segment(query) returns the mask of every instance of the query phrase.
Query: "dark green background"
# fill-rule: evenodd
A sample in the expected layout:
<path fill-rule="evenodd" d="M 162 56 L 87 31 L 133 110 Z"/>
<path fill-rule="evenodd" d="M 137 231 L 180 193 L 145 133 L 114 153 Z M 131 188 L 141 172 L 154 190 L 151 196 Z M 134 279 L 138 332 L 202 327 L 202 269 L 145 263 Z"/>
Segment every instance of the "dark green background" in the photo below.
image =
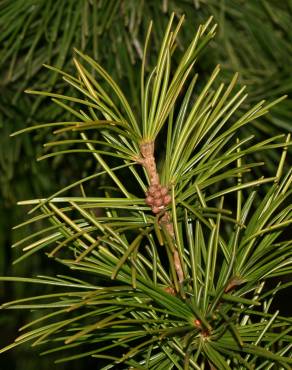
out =
<path fill-rule="evenodd" d="M 25 219 L 25 209 L 15 206 L 18 200 L 47 195 L 72 181 L 81 170 L 83 175 L 91 168 L 91 163 L 79 163 L 68 157 L 36 163 L 35 159 L 42 151 L 42 144 L 49 133 L 25 134 L 19 137 L 9 138 L 10 133 L 33 124 L 64 120 L 68 118 L 59 108 L 48 100 L 24 94 L 25 88 L 68 92 L 68 88 L 56 74 L 41 66 L 46 63 L 69 71 L 73 69 L 73 47 L 80 49 L 97 59 L 122 85 L 128 96 L 132 96 L 131 103 L 135 108 L 138 104 L 137 82 L 139 78 L 140 55 L 149 21 L 154 20 L 154 35 L 149 53 L 154 60 L 166 25 L 172 11 L 186 15 L 186 22 L 179 39 L 180 48 L 184 48 L 199 24 L 212 15 L 219 26 L 217 36 L 197 63 L 197 69 L 201 75 L 207 76 L 218 63 L 222 65 L 222 80 L 228 80 L 236 70 L 240 72 L 240 84 L 247 84 L 250 94 L 249 103 L 266 98 L 270 100 L 284 94 L 291 94 L 292 88 L 291 66 L 292 62 L 292 1 L 252 0 L 181 0 L 158 1 L 154 0 L 104 0 L 0 0 L 0 220 L 0 274 L 6 276 L 13 275 L 32 276 L 38 274 L 57 273 L 60 267 L 40 255 L 14 266 L 12 261 L 21 254 L 21 250 L 9 248 L 13 243 L 31 231 L 25 228 L 13 232 L 12 227 Z M 96 362 L 91 360 L 60 365 L 52 364 L 52 358 L 39 358 L 37 349 L 33 350 L 27 346 L 22 346 L 0 356 L 0 368 L 9 370 L 60 369 L 100 368 Z M 291 131 L 292 102 L 290 96 L 262 120 L 248 129 L 263 138 L 279 132 Z M 17 328 L 27 322 L 29 313 L 22 311 L 1 311 L 0 321 L 1 329 L 1 348 L 16 338 Z M 1 302 L 35 294 L 35 288 L 22 285 L 0 284 Z M 266 171 L 272 171 L 276 153 L 271 153 L 266 159 Z"/>

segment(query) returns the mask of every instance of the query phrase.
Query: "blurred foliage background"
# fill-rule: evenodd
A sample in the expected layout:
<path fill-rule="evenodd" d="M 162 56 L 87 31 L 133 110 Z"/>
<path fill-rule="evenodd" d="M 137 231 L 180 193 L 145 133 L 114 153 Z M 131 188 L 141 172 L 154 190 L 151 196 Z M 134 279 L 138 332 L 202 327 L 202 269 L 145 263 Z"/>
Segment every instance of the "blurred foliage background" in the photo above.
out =
<path fill-rule="evenodd" d="M 43 63 L 70 72 L 73 67 L 72 57 L 76 48 L 97 59 L 114 78 L 121 81 L 125 91 L 138 98 L 131 102 L 134 108 L 139 104 L 138 84 L 142 47 L 150 20 L 154 20 L 154 37 L 150 45 L 153 59 L 171 13 L 185 14 L 187 24 L 180 36 L 182 45 L 186 45 L 196 27 L 212 14 L 218 24 L 217 36 L 198 62 L 196 67 L 201 75 L 208 75 L 217 63 L 222 65 L 224 79 L 228 79 L 238 70 L 241 84 L 248 86 L 249 96 L 248 104 L 263 99 L 271 100 L 284 94 L 288 94 L 288 98 L 262 119 L 249 126 L 250 132 L 261 138 L 280 133 L 291 131 L 292 103 L 291 93 L 292 89 L 291 67 L 292 63 L 292 0 L 161 0 L 0 0 L 0 247 L 0 275 L 17 275 L 30 276 L 56 268 L 39 254 L 22 264 L 12 264 L 20 252 L 10 246 L 21 237 L 20 231 L 11 229 L 24 219 L 24 209 L 16 207 L 16 201 L 49 194 L 73 180 L 76 172 L 86 174 L 93 163 L 79 163 L 69 157 L 57 158 L 38 163 L 34 160 L 42 152 L 43 132 L 9 138 L 11 133 L 27 126 L 46 122 L 63 121 L 67 119 L 63 109 L 46 98 L 31 96 L 24 93 L 25 88 L 41 90 L 64 92 L 65 83 L 54 71 L 44 68 Z M 41 358 L 29 348 L 20 347 L 0 358 L 0 368 L 20 370 L 49 369 L 80 369 L 81 363 L 53 365 L 50 358 Z M 16 328 L 25 322 L 24 313 L 16 311 L 1 312 L 0 321 L 2 329 L 1 346 L 14 340 Z M 20 285 L 0 285 L 1 302 L 20 296 L 27 287 Z M 266 165 L 264 170 L 272 173 L 277 153 L 272 151 L 265 159 Z M 82 367 L 91 365 L 82 362 Z M 21 234 L 28 231 L 23 228 Z"/>

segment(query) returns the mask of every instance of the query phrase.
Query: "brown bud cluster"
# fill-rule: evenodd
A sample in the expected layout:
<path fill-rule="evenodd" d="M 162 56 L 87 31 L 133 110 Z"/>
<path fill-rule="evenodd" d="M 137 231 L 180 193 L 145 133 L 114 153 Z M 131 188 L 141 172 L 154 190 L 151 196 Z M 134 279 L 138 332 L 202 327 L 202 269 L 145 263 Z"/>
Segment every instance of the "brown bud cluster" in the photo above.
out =
<path fill-rule="evenodd" d="M 197 319 L 195 319 L 194 322 L 195 327 L 196 327 L 200 329 L 202 328 L 201 321 Z"/>
<path fill-rule="evenodd" d="M 175 290 L 171 287 L 166 287 L 165 286 L 164 291 L 170 294 L 171 295 L 175 296 L 176 294 Z"/>
<path fill-rule="evenodd" d="M 151 185 L 146 193 L 146 197 L 145 201 L 151 208 L 153 213 L 158 213 L 162 211 L 171 201 L 171 197 L 168 193 L 168 188 L 159 184 L 153 184 L 155 185 Z"/>

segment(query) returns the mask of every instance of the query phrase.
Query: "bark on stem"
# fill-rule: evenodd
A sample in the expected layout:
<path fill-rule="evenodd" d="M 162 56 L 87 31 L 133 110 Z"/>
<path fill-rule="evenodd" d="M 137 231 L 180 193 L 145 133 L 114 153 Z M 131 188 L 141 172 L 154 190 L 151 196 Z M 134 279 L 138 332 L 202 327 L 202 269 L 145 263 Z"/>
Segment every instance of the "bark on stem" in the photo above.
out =
<path fill-rule="evenodd" d="M 140 161 L 146 170 L 147 173 L 149 177 L 150 183 L 150 185 L 157 185 L 160 183 L 159 178 L 158 171 L 157 173 L 156 163 L 154 155 L 154 143 L 155 142 L 151 141 L 149 142 L 145 142 L 141 144 L 140 145 L 140 149 L 142 156 L 141 160 Z"/>
<path fill-rule="evenodd" d="M 154 154 L 154 144 L 153 140 L 148 142 L 142 142 L 140 145 L 140 150 L 142 157 L 137 160 L 145 169 L 149 178 L 150 185 L 146 194 L 146 198 L 145 202 L 150 205 L 153 213 L 161 213 L 160 223 L 165 225 L 165 228 L 175 243 L 175 236 L 173 224 L 170 217 L 169 212 L 166 211 L 165 208 L 171 201 L 171 197 L 168 191 L 167 187 L 161 185 L 160 182 L 159 175 L 157 171 L 156 162 Z M 179 282 L 182 283 L 184 280 L 184 276 L 178 251 L 176 249 L 173 254 L 173 260 Z"/>

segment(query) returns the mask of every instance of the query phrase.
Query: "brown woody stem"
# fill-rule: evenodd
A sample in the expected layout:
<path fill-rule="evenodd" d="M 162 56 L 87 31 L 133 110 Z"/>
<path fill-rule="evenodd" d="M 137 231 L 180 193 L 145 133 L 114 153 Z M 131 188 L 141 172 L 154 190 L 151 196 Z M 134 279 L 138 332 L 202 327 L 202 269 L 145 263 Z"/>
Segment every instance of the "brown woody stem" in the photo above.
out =
<path fill-rule="evenodd" d="M 156 163 L 154 155 L 154 143 L 155 142 L 151 141 L 149 142 L 145 142 L 140 144 L 140 149 L 142 156 L 140 160 L 140 162 L 144 167 L 149 177 L 150 185 L 157 185 L 160 183 L 159 178 L 158 171 L 157 173 Z"/>
<path fill-rule="evenodd" d="M 165 208 L 171 201 L 171 197 L 168 192 L 168 188 L 160 184 L 159 175 L 157 171 L 156 162 L 154 154 L 154 141 L 145 141 L 140 144 L 141 158 L 136 159 L 145 169 L 149 178 L 150 185 L 148 190 L 146 194 L 146 198 L 145 202 L 150 205 L 153 213 L 158 213 L 163 215 L 160 219 L 160 223 L 164 225 L 171 238 L 175 241 L 175 236 L 173 224 L 170 217 L 169 212 L 166 211 Z M 173 260 L 178 279 L 181 284 L 184 280 L 184 276 L 178 251 L 176 249 L 173 254 Z"/>

